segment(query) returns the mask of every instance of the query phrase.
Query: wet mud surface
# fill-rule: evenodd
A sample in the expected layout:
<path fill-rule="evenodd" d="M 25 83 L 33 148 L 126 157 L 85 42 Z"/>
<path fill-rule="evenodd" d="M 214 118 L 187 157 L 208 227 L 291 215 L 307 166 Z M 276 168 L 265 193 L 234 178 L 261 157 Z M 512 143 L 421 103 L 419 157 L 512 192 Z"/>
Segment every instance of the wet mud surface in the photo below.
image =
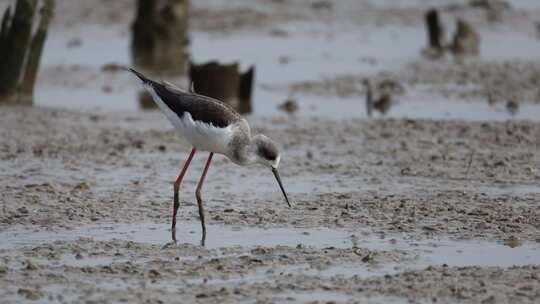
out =
<path fill-rule="evenodd" d="M 295 207 L 288 209 L 270 173 L 259 167 L 239 168 L 220 156 L 213 165 L 204 192 L 209 231 L 206 247 L 199 247 L 200 229 L 194 195 L 195 183 L 204 163 L 203 156 L 196 157 L 182 189 L 177 246 L 169 243 L 172 182 L 190 147 L 177 138 L 160 113 L 93 113 L 41 108 L 8 108 L 1 115 L 1 214 L 2 286 L 5 299 L 41 299 L 45 301 L 171 301 L 180 294 L 195 302 L 232 302 L 258 300 L 265 302 L 310 302 L 314 293 L 329 301 L 348 302 L 364 299 L 376 302 L 439 301 L 506 301 L 511 299 L 533 303 L 538 293 L 538 280 L 540 211 L 538 207 L 539 157 L 534 151 L 540 138 L 540 125 L 529 122 L 438 122 L 415 120 L 342 120 L 250 117 L 254 129 L 281 140 L 285 153 L 281 164 L 282 178 Z"/>
<path fill-rule="evenodd" d="M 212 59 L 217 48 L 225 59 L 242 59 L 258 67 L 254 114 L 248 117 L 253 130 L 276 138 L 283 150 L 279 171 L 294 208 L 288 208 L 270 171 L 259 167 L 240 168 L 221 156 L 215 157 L 203 191 L 209 235 L 202 248 L 194 189 L 207 155 L 196 154 L 181 190 L 176 244 L 170 243 L 172 185 L 191 147 L 176 135 L 165 118 L 156 111 L 136 111 L 136 81 L 122 73 L 102 70 L 106 64 L 129 64 L 129 24 L 133 1 L 113 1 L 112 8 L 85 1 L 57 1 L 59 13 L 55 20 L 39 79 L 35 108 L 1 106 L 0 117 L 0 302 L 79 303 L 143 302 L 148 303 L 466 303 L 536 303 L 540 297 L 540 137 L 537 53 L 540 47 L 533 24 L 540 16 L 540 7 L 533 1 L 517 1 L 511 9 L 501 11 L 495 23 L 485 10 L 446 1 L 429 1 L 441 8 L 447 25 L 459 16 L 473 20 L 483 38 L 480 57 L 459 61 L 449 58 L 433 61 L 420 56 L 426 40 L 423 25 L 424 2 L 364 1 L 357 2 L 287 1 L 264 1 L 265 6 L 250 5 L 244 1 L 197 1 L 193 7 L 191 52 L 197 62 Z M 393 86 L 396 102 L 385 117 L 365 119 L 364 79 Z M 298 111 L 292 115 L 280 112 L 277 106 L 290 97 L 298 101 Z M 261 45 L 260 52 L 238 51 L 238 45 Z"/>

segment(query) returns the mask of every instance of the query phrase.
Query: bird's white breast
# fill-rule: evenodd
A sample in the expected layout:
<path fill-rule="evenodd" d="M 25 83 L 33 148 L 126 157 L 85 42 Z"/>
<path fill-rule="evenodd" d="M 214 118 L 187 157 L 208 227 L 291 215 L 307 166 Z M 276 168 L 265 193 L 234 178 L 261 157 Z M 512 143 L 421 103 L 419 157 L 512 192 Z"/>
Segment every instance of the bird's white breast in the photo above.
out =
<path fill-rule="evenodd" d="M 198 149 L 201 150 L 219 153 L 223 154 L 227 154 L 228 150 L 228 145 L 232 137 L 232 127 L 230 126 L 224 128 L 220 128 L 204 122 L 193 120 L 192 116 L 186 111 L 180 120 L 177 128 L 181 135 L 187 139 L 190 143 Z"/>
<path fill-rule="evenodd" d="M 173 125 L 180 135 L 190 142 L 195 148 L 199 150 L 225 154 L 228 152 L 228 146 L 233 134 L 232 126 L 228 126 L 224 128 L 217 127 L 213 125 L 200 121 L 196 121 L 189 112 L 186 112 L 180 117 L 167 106 L 155 92 L 151 86 L 147 86 L 147 88 L 160 109 Z"/>

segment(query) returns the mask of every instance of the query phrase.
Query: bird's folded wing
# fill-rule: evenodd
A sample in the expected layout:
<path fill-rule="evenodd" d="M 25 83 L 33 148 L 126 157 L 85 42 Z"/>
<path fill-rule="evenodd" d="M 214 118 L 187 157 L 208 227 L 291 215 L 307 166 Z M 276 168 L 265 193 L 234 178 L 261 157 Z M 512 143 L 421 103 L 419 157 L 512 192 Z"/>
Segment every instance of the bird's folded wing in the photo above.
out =
<path fill-rule="evenodd" d="M 189 112 L 194 121 L 199 121 L 219 127 L 225 127 L 242 118 L 240 115 L 227 105 L 215 99 L 209 97 L 191 93 L 172 88 L 167 85 L 153 82 L 152 86 L 157 96 L 174 112 L 181 118 L 182 118 L 185 112 Z"/>

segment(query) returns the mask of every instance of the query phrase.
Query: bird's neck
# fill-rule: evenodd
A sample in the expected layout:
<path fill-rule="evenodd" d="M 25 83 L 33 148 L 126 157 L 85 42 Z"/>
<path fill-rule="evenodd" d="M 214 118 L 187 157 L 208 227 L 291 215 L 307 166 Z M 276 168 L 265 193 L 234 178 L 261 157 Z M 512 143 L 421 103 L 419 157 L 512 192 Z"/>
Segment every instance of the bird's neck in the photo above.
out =
<path fill-rule="evenodd" d="M 249 165 L 257 163 L 257 159 L 256 150 L 257 148 L 254 142 L 250 139 L 246 144 L 237 146 L 233 153 L 232 157 L 230 157 L 232 161 L 240 165 Z"/>

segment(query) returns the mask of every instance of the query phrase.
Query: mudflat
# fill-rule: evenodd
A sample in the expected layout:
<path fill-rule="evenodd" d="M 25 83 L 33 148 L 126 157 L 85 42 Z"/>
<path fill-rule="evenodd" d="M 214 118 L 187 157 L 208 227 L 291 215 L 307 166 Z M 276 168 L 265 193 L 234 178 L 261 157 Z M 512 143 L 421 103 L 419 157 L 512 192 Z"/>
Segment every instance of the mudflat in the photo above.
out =
<path fill-rule="evenodd" d="M 540 126 L 538 118 L 538 64 L 531 52 L 540 48 L 533 25 L 540 15 L 540 8 L 525 1 L 500 11 L 433 0 L 447 18 L 468 17 L 483 37 L 480 58 L 431 60 L 420 56 L 425 39 L 423 14 L 428 7 L 421 0 L 399 5 L 388 1 L 329 2 L 321 1 L 257 1 L 258 7 L 251 1 L 198 1 L 192 5 L 193 57 L 212 49 L 228 52 L 227 43 L 260 43 L 269 39 L 279 55 L 266 48 L 240 55 L 256 59 L 257 79 L 254 114 L 247 116 L 253 132 L 269 134 L 282 148 L 280 175 L 295 207 L 288 208 L 270 171 L 260 167 L 238 167 L 222 156 L 215 157 L 203 191 L 209 233 L 205 246 L 200 246 L 201 231 L 194 192 L 206 155 L 196 154 L 181 190 L 176 245 L 170 239 L 173 182 L 191 148 L 177 135 L 163 115 L 156 111 L 139 111 L 127 105 L 126 92 L 137 91 L 135 80 L 120 72 L 101 69 L 108 63 L 128 64 L 122 56 L 86 60 L 85 48 L 128 41 L 127 30 L 133 8 L 132 1 L 114 1 L 111 8 L 88 1 L 59 1 L 48 48 L 65 55 L 67 60 L 46 51 L 33 107 L 1 106 L 0 117 L 0 303 L 24 302 L 103 303 L 131 302 L 160 303 L 537 303 L 540 296 Z M 390 86 L 393 102 L 388 112 L 365 118 L 365 78 L 372 80 L 375 90 Z M 299 102 L 297 113 L 281 113 L 277 106 L 291 94 Z M 321 54 L 300 48 L 297 41 L 313 50 L 321 43 Z"/>
<path fill-rule="evenodd" d="M 538 206 L 539 156 L 535 152 L 540 140 L 540 125 L 530 122 L 492 122 L 476 123 L 460 121 L 382 120 L 269 119 L 255 116 L 251 118 L 254 129 L 280 139 L 285 151 L 281 165 L 283 178 L 295 206 L 287 208 L 269 172 L 257 167 L 241 168 L 218 156 L 204 192 L 209 227 L 207 247 L 199 247 L 200 229 L 194 195 L 195 182 L 204 162 L 202 157 L 195 159 L 182 191 L 177 244 L 169 243 L 172 181 L 190 147 L 176 136 L 159 113 L 93 113 L 43 108 L 5 108 L 0 118 L 1 199 L 2 298 L 8 301 L 22 298 L 67 301 L 175 301 L 179 295 L 191 301 L 232 302 L 254 299 L 265 301 L 322 300 L 346 302 L 364 299 L 370 301 L 463 301 L 476 302 L 485 300 L 535 302 L 540 287 L 538 278 L 540 213 Z"/>

